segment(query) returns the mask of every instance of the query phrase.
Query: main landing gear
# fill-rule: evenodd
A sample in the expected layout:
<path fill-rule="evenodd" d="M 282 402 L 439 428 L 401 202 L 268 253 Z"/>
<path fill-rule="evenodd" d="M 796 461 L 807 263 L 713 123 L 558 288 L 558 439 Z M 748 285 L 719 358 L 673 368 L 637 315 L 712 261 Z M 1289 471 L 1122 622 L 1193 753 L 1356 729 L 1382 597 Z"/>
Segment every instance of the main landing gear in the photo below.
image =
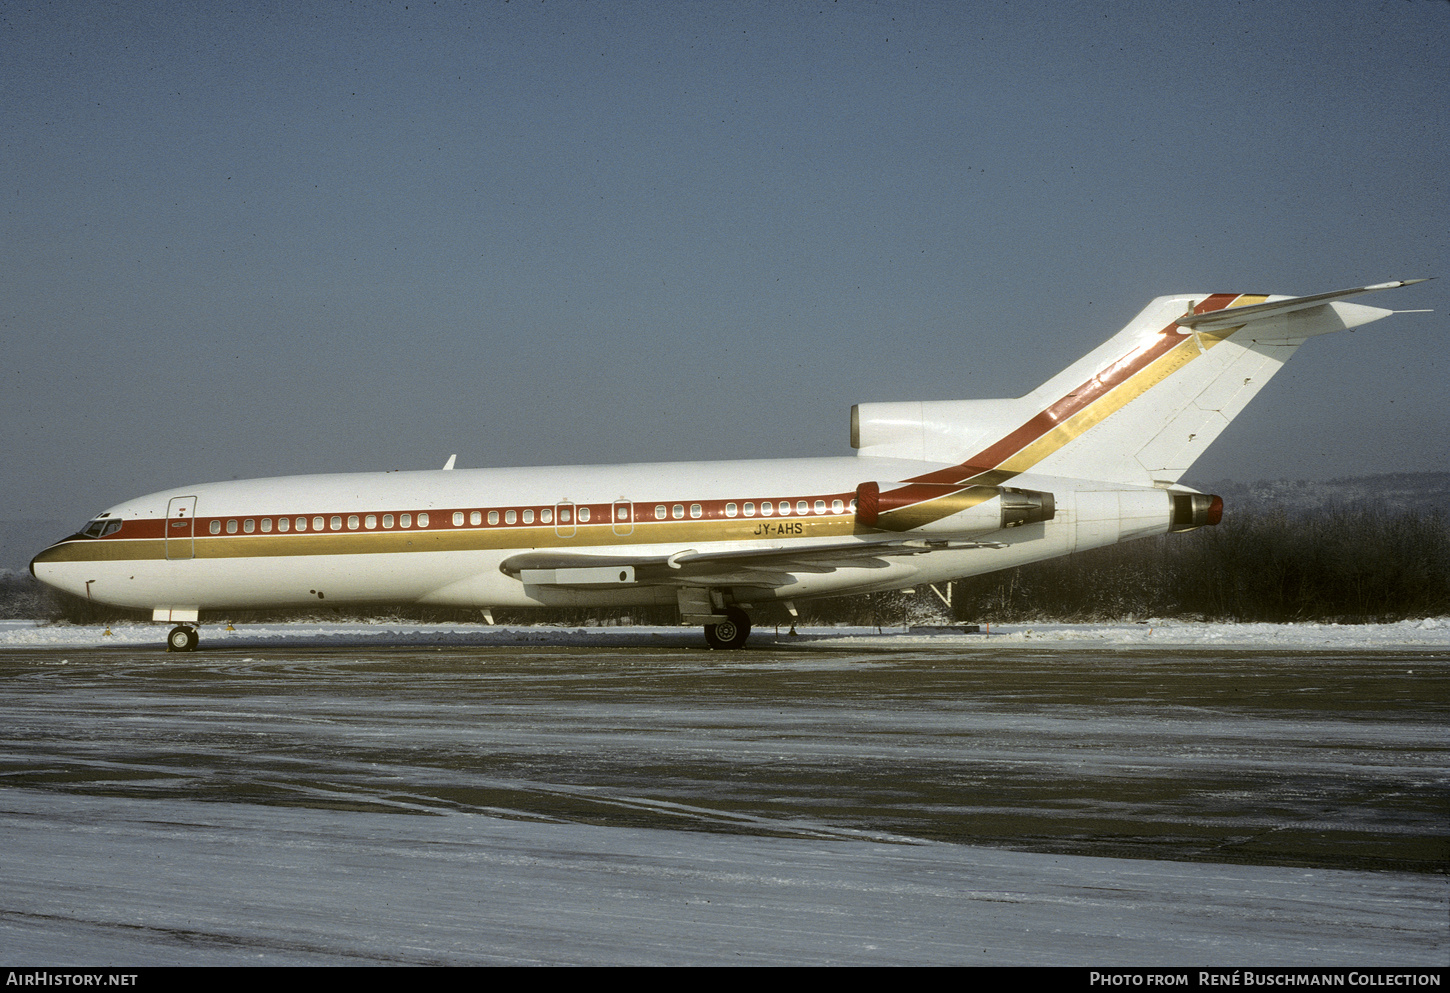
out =
<path fill-rule="evenodd" d="M 169 632 L 167 640 L 167 652 L 190 652 L 196 649 L 199 642 L 199 638 L 196 628 L 185 625 L 179 625 Z"/>
<path fill-rule="evenodd" d="M 710 649 L 738 649 L 743 647 L 751 630 L 751 622 L 747 613 L 741 608 L 732 606 L 723 610 L 727 620 L 704 626 L 704 634 Z"/>

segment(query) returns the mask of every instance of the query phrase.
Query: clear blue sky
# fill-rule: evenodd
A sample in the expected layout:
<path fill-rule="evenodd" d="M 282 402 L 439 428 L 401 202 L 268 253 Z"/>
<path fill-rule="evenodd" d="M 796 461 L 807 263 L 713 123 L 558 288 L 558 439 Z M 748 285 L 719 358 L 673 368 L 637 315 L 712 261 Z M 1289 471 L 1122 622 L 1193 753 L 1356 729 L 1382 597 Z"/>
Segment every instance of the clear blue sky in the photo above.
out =
<path fill-rule="evenodd" d="M 1450 462 L 1447 352 L 1450 299 L 1450 4 L 1440 0 L 1214 3 L 408 3 L 0 3 L 0 481 L 5 517 L 76 520 L 140 492 L 207 480 L 305 472 L 438 467 L 454 451 L 465 466 L 848 454 L 848 405 L 860 401 L 1021 395 L 1120 328 L 1153 296 L 1178 291 L 1314 292 L 1396 278 L 1443 278 L 1367 302 L 1438 310 L 1311 342 L 1193 470 L 1190 481 L 1444 469 Z"/>

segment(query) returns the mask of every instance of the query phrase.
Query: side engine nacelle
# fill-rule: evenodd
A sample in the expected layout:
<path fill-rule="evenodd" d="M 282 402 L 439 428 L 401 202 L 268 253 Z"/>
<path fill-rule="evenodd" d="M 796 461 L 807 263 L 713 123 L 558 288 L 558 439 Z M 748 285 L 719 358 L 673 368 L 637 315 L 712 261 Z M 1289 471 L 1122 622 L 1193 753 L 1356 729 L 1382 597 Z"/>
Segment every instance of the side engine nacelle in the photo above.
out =
<path fill-rule="evenodd" d="M 1143 487 L 1128 489 L 1078 489 L 1064 500 L 1074 526 L 1075 547 L 1079 550 L 1177 531 L 1187 531 L 1201 526 L 1218 524 L 1222 515 L 1223 503 L 1220 497 L 1205 494 L 1177 492 Z"/>
<path fill-rule="evenodd" d="M 1052 493 L 1014 488 L 872 481 L 860 484 L 856 491 L 856 519 L 862 524 L 877 529 L 928 534 L 973 535 L 1049 520 L 1055 516 L 1055 499 Z"/>

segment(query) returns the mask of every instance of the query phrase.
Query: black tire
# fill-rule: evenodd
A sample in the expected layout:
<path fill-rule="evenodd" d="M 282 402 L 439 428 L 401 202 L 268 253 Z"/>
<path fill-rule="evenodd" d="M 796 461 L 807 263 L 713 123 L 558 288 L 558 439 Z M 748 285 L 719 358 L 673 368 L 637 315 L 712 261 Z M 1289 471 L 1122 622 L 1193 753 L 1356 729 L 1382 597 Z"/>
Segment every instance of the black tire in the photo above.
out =
<path fill-rule="evenodd" d="M 169 632 L 167 640 L 167 652 L 189 652 L 194 650 L 200 641 L 196 629 L 184 626 L 177 626 Z"/>
<path fill-rule="evenodd" d="M 705 626 L 704 633 L 709 648 L 723 650 L 743 648 L 751 630 L 751 622 L 747 612 L 737 607 L 730 607 L 725 610 L 727 620 L 718 624 Z"/>

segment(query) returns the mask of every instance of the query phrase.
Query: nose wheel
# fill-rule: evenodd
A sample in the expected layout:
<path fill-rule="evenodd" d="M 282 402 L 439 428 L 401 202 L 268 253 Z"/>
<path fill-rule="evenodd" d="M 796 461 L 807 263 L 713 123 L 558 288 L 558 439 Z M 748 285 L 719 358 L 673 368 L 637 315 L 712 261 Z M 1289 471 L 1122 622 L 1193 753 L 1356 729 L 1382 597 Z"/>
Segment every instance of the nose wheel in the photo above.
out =
<path fill-rule="evenodd" d="M 726 620 L 715 624 L 704 626 L 705 639 L 711 649 L 738 649 L 743 647 L 751 630 L 750 618 L 744 610 L 738 607 L 730 607 L 725 610 Z"/>
<path fill-rule="evenodd" d="M 189 652 L 195 650 L 199 642 L 199 637 L 196 629 L 185 625 L 181 625 L 172 629 L 168 635 L 167 642 L 167 652 Z"/>

